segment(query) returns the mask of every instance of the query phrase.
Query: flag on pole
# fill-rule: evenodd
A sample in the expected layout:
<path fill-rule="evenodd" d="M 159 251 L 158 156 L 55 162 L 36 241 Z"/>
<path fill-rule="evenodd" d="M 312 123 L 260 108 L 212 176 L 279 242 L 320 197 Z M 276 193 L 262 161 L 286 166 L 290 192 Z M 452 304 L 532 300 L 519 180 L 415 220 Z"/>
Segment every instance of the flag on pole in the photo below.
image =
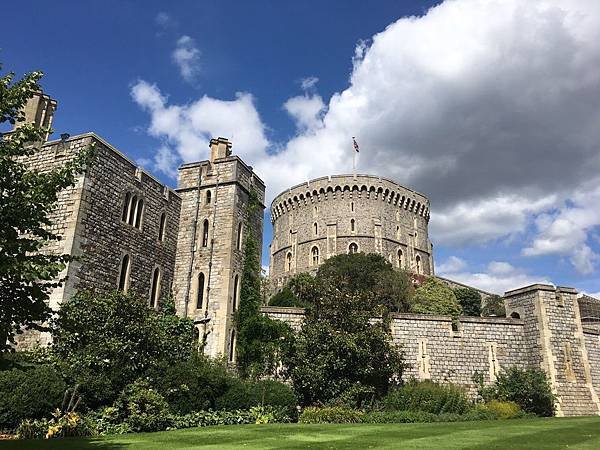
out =
<path fill-rule="evenodd" d="M 353 145 L 356 152 L 357 153 L 359 153 L 359 147 L 355 139 L 355 137 L 351 138 L 353 139 Z"/>

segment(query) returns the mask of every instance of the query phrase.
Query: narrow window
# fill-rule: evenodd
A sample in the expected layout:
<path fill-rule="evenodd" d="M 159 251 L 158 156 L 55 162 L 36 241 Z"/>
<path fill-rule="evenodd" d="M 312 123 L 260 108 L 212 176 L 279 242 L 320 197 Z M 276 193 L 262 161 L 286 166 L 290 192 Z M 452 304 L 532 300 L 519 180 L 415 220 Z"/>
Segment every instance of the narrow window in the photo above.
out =
<path fill-rule="evenodd" d="M 153 273 L 151 290 L 150 299 L 150 303 L 151 307 L 156 308 L 158 304 L 158 300 L 160 295 L 160 270 L 158 267 L 154 269 Z"/>
<path fill-rule="evenodd" d="M 166 224 L 166 214 L 167 213 L 163 212 L 160 217 L 159 229 L 158 238 L 159 241 L 164 241 L 164 237 Z"/>
<path fill-rule="evenodd" d="M 286 271 L 291 271 L 292 261 L 292 254 L 290 253 L 289 252 L 286 256 L 286 265 L 285 267 Z"/>
<path fill-rule="evenodd" d="M 211 203 L 211 198 L 212 194 L 210 190 L 208 192 L 207 190 L 206 197 L 206 203 L 207 205 Z"/>
<path fill-rule="evenodd" d="M 314 206 L 314 215 L 317 215 L 318 213 L 318 206 Z"/>
<path fill-rule="evenodd" d="M 354 202 L 351 202 L 351 212 L 354 212 Z"/>
<path fill-rule="evenodd" d="M 235 331 L 236 330 L 232 329 L 230 339 L 229 359 L 230 364 L 234 361 L 235 354 L 236 336 Z"/>
<path fill-rule="evenodd" d="M 208 243 L 209 231 L 209 222 L 206 218 L 203 223 L 203 232 L 202 243 L 202 247 L 207 247 Z"/>
<path fill-rule="evenodd" d="M 398 225 L 396 228 L 396 239 L 399 240 L 401 235 L 400 228 Z"/>
<path fill-rule="evenodd" d="M 196 309 L 202 309 L 203 307 L 204 296 L 205 286 L 205 276 L 202 272 L 198 276 L 198 285 L 197 298 L 197 302 Z"/>
<path fill-rule="evenodd" d="M 122 259 L 121 264 L 119 279 L 118 290 L 121 291 L 126 292 L 129 286 L 130 262 L 130 258 L 128 254 L 125 254 Z"/>
<path fill-rule="evenodd" d="M 319 250 L 317 246 L 314 246 L 311 251 L 312 259 L 312 264 L 315 266 L 319 264 Z"/>
<path fill-rule="evenodd" d="M 421 269 L 422 271 L 421 264 L 421 258 L 418 254 L 415 259 L 416 267 L 416 272 L 417 274 L 421 274 Z"/>
<path fill-rule="evenodd" d="M 137 196 L 133 196 L 131 199 L 128 210 L 128 218 L 127 223 L 130 225 L 134 225 L 135 216 L 138 202 L 138 200 Z"/>
<path fill-rule="evenodd" d="M 351 243 L 349 246 L 349 254 L 354 254 L 358 253 L 358 245 L 355 243 Z"/>
<path fill-rule="evenodd" d="M 121 220 L 124 222 L 128 221 L 127 220 L 128 211 L 131 198 L 131 195 L 128 191 L 125 196 L 122 211 L 122 215 Z"/>
<path fill-rule="evenodd" d="M 315 222 L 313 225 L 314 231 L 314 235 L 317 236 L 318 236 L 318 224 Z"/>
<path fill-rule="evenodd" d="M 354 232 L 355 230 L 355 219 L 351 219 L 350 224 L 351 222 L 351 231 Z"/>
<path fill-rule="evenodd" d="M 403 254 L 402 250 L 400 248 L 397 253 L 397 266 L 398 268 L 402 268 L 404 267 Z"/>
<path fill-rule="evenodd" d="M 139 229 L 141 228 L 143 210 L 144 208 L 144 203 L 142 199 L 139 199 L 136 210 L 135 221 L 134 226 Z"/>
<path fill-rule="evenodd" d="M 290 228 L 288 242 L 290 244 L 292 244 L 292 231 Z"/>
<path fill-rule="evenodd" d="M 243 249 L 242 248 L 242 237 L 243 225 L 241 221 L 238 225 L 237 235 L 237 239 L 236 248 L 239 250 Z"/>
<path fill-rule="evenodd" d="M 237 309 L 238 294 L 239 284 L 239 277 L 237 274 L 234 279 L 233 289 L 232 304 L 232 310 L 234 313 Z"/>

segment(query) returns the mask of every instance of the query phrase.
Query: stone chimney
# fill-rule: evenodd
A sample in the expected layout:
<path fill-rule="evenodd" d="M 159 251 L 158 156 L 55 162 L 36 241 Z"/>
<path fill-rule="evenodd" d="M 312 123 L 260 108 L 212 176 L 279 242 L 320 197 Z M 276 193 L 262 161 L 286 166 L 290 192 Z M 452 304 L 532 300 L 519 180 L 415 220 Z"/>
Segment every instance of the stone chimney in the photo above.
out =
<path fill-rule="evenodd" d="M 24 119 L 15 124 L 14 129 L 26 124 L 30 124 L 47 129 L 51 127 L 54 114 L 57 107 L 57 101 L 51 98 L 41 91 L 37 91 L 27 102 L 23 109 Z M 47 140 L 48 135 L 47 133 L 46 138 Z"/>
<path fill-rule="evenodd" d="M 210 160 L 212 164 L 218 159 L 225 158 L 231 155 L 231 151 L 232 143 L 228 141 L 228 139 L 221 137 L 211 139 L 209 146 L 211 150 Z"/>

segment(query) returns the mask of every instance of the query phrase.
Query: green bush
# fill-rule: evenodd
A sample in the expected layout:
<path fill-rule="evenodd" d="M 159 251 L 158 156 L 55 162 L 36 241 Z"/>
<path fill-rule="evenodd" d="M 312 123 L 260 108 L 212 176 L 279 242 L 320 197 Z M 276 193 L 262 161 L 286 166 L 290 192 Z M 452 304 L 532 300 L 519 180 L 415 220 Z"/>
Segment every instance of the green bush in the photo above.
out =
<path fill-rule="evenodd" d="M 436 422 L 439 416 L 434 414 L 422 411 L 373 411 L 365 415 L 363 419 L 363 423 L 403 423 Z"/>
<path fill-rule="evenodd" d="M 21 422 L 16 431 L 18 439 L 46 439 L 67 437 L 88 436 L 92 436 L 96 434 L 96 429 L 94 421 L 87 417 L 74 412 L 61 413 L 58 409 L 51 419 L 27 419 Z"/>
<path fill-rule="evenodd" d="M 554 412 L 555 397 L 551 390 L 547 377 L 544 371 L 536 368 L 522 369 L 513 367 L 500 374 L 495 382 L 492 386 L 486 388 L 480 389 L 480 394 L 487 402 L 494 399 L 513 402 L 520 406 L 523 411 L 544 417 L 553 416 Z"/>
<path fill-rule="evenodd" d="M 321 408 L 313 407 L 307 407 L 302 412 L 299 418 L 299 423 L 311 424 L 324 423 L 362 423 L 366 414 L 359 410 L 340 407 L 325 407 Z"/>
<path fill-rule="evenodd" d="M 170 414 L 168 404 L 161 394 L 152 389 L 147 381 L 139 380 L 127 386 L 120 395 L 114 405 L 117 411 L 118 418 L 129 425 L 133 431 L 158 431 L 166 429 L 171 423 Z"/>
<path fill-rule="evenodd" d="M 416 381 L 391 391 L 383 400 L 384 408 L 389 411 L 422 411 L 434 414 L 450 413 L 461 414 L 465 413 L 470 407 L 470 402 L 464 389 L 458 386 L 449 384 L 440 384 L 429 381 Z"/>
<path fill-rule="evenodd" d="M 495 414 L 497 419 L 511 419 L 519 417 L 521 415 L 522 411 L 519 405 L 515 402 L 507 401 L 491 400 L 491 401 L 480 406 Z"/>
<path fill-rule="evenodd" d="M 455 288 L 454 292 L 459 303 L 463 311 L 463 314 L 467 316 L 481 316 L 481 311 L 482 299 L 481 295 L 477 290 L 467 287 L 462 288 Z"/>
<path fill-rule="evenodd" d="M 26 370 L 14 369 L 0 372 L 0 428 L 16 428 L 23 419 L 41 419 L 50 415 L 56 408 L 60 407 L 66 388 L 65 382 L 56 370 L 49 366 L 38 366 Z"/>
<path fill-rule="evenodd" d="M 272 380 L 263 380 L 256 382 L 245 382 L 237 380 L 222 397 L 218 398 L 216 402 L 217 409 L 230 410 L 242 410 L 249 409 L 256 406 L 270 406 L 284 409 L 288 415 L 294 415 L 296 410 L 297 400 L 293 391 L 288 385 Z"/>
<path fill-rule="evenodd" d="M 416 289 L 413 298 L 410 311 L 414 313 L 425 314 L 449 315 L 453 317 L 456 317 L 462 314 L 462 309 L 453 290 L 444 283 L 434 277 L 431 277 Z"/>

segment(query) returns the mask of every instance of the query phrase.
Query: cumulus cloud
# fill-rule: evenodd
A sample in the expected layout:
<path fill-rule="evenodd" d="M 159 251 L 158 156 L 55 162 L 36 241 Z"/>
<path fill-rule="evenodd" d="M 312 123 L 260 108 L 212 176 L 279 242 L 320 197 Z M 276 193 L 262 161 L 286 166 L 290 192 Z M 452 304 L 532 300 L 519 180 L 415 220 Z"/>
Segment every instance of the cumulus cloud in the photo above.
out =
<path fill-rule="evenodd" d="M 197 47 L 195 41 L 190 36 L 184 35 L 179 38 L 176 43 L 176 46 L 172 54 L 172 58 L 174 62 L 178 67 L 181 75 L 184 80 L 188 82 L 193 82 L 200 71 L 200 51 Z"/>
<path fill-rule="evenodd" d="M 451 256 L 448 260 L 438 267 L 438 275 L 491 293 L 502 294 L 507 291 L 517 288 L 537 283 L 552 284 L 546 277 L 529 275 L 525 270 L 514 266 L 507 262 L 499 261 L 493 261 L 488 264 L 485 271 L 476 271 L 474 272 L 467 270 L 467 264 L 459 258 Z"/>
<path fill-rule="evenodd" d="M 303 78 L 300 82 L 300 83 L 302 90 L 307 91 L 312 90 L 310 89 L 316 88 L 315 87 L 319 80 L 318 78 L 314 76 L 310 76 L 310 77 Z"/>
<path fill-rule="evenodd" d="M 580 271 L 591 271 L 596 256 L 584 239 L 595 225 L 591 204 L 568 204 L 573 195 L 585 195 L 582 179 L 597 182 L 600 169 L 600 45 L 600 3 L 587 0 L 455 0 L 441 3 L 422 16 L 401 18 L 370 39 L 358 43 L 351 58 L 353 65 L 348 87 L 325 101 L 316 94 L 316 80 L 305 83 L 305 95 L 288 100 L 284 107 L 298 125 L 298 134 L 288 141 L 271 145 L 264 136 L 265 127 L 249 94 L 240 94 L 233 100 L 227 101 L 203 97 L 189 105 L 168 105 L 157 87 L 142 104 L 151 114 L 151 134 L 168 140 L 182 159 L 189 160 L 216 130 L 233 139 L 237 152 L 250 163 L 267 182 L 269 198 L 289 186 L 317 176 L 352 171 L 352 136 L 356 136 L 361 146 L 359 171 L 388 176 L 429 196 L 432 203 L 431 236 L 437 243 L 461 245 L 468 241 L 479 242 L 521 234 L 538 215 L 538 234 L 523 253 L 531 256 L 553 253 L 567 254 Z M 586 216 L 587 224 L 571 233 L 556 233 L 563 219 L 576 213 Z M 229 115 L 208 112 L 207 107 L 219 106 L 228 110 Z"/>

